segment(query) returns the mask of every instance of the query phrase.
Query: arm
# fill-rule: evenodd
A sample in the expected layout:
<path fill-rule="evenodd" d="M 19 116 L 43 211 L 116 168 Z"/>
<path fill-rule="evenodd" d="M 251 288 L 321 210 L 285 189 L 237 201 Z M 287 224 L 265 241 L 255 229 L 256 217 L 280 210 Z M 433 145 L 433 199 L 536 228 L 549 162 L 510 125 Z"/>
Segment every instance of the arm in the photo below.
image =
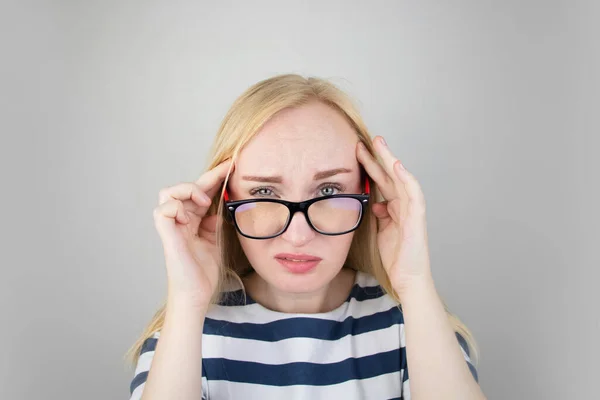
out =
<path fill-rule="evenodd" d="M 419 400 L 442 399 L 486 399 L 465 362 L 458 342 L 443 305 L 434 286 L 430 266 L 426 217 L 426 203 L 421 187 L 415 176 L 407 170 L 388 148 L 383 138 L 378 136 L 373 140 L 372 147 L 382 159 L 380 163 L 360 140 L 357 146 L 357 157 L 371 178 L 376 182 L 384 200 L 373 204 L 372 211 L 377 220 L 377 243 L 382 264 L 387 274 L 394 291 L 398 294 L 403 309 L 407 362 L 410 367 L 410 385 L 413 399 Z"/>
<path fill-rule="evenodd" d="M 470 370 L 462 352 L 453 328 L 448 319 L 447 314 L 434 286 L 433 278 L 416 280 L 403 291 L 401 298 L 405 325 L 407 363 L 410 371 L 410 391 L 412 400 L 433 399 L 459 399 L 463 400 L 476 399 L 485 399 L 484 395 Z"/>
<path fill-rule="evenodd" d="M 146 377 L 138 372 L 140 379 L 132 383 L 132 399 L 143 396 L 143 400 L 159 400 L 174 399 L 187 400 L 208 398 L 207 385 L 203 385 L 202 368 L 202 336 L 205 318 L 218 283 L 220 271 L 216 234 L 217 215 L 206 215 L 222 183 L 233 167 L 232 159 L 228 159 L 206 172 L 196 182 L 186 182 L 163 189 L 159 193 L 159 205 L 153 212 L 156 227 L 163 244 L 168 280 L 167 304 L 161 334 L 155 348 L 151 367 Z"/>
<path fill-rule="evenodd" d="M 202 393 L 202 355 L 201 342 L 206 310 L 199 308 L 187 299 L 169 298 L 166 309 L 165 320 L 148 375 L 143 392 L 142 400 L 154 400 L 179 399 L 200 400 Z"/>

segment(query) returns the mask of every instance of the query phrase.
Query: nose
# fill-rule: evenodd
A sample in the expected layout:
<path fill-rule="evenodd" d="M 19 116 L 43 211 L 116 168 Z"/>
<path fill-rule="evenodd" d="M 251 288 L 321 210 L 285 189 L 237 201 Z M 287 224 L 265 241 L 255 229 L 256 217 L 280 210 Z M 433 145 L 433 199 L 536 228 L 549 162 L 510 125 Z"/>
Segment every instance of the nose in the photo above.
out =
<path fill-rule="evenodd" d="M 293 215 L 288 227 L 285 232 L 281 235 L 282 238 L 291 244 L 296 247 L 300 247 L 311 241 L 315 236 L 317 232 L 312 229 L 308 223 L 305 216 L 301 212 L 297 212 Z"/>

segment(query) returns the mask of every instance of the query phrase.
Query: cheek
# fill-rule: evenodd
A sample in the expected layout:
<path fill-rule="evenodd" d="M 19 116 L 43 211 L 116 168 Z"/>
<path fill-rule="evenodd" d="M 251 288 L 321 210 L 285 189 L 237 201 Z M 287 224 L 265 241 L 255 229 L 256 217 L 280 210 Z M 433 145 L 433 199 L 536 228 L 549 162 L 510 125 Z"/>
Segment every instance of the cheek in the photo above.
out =
<path fill-rule="evenodd" d="M 238 234 L 238 238 L 243 251 L 254 270 L 261 271 L 265 273 L 272 268 L 270 262 L 274 261 L 271 257 L 278 252 L 274 252 L 271 243 L 273 239 L 261 240 L 250 239 Z"/>
<path fill-rule="evenodd" d="M 339 258 L 345 259 L 351 244 L 352 244 L 352 239 L 354 236 L 354 232 L 351 232 L 345 235 L 335 236 L 330 237 L 333 239 L 331 246 L 331 253 L 335 254 Z"/>
<path fill-rule="evenodd" d="M 326 252 L 323 256 L 329 260 L 329 261 L 337 263 L 342 263 L 346 260 L 347 254 L 350 248 L 354 234 L 352 231 L 351 233 L 344 235 L 327 237 L 327 242 L 325 246 Z"/>
<path fill-rule="evenodd" d="M 265 240 L 256 240 L 247 238 L 243 236 L 238 233 L 238 238 L 242 248 L 248 259 L 252 262 L 259 254 L 264 253 L 265 245 Z"/>

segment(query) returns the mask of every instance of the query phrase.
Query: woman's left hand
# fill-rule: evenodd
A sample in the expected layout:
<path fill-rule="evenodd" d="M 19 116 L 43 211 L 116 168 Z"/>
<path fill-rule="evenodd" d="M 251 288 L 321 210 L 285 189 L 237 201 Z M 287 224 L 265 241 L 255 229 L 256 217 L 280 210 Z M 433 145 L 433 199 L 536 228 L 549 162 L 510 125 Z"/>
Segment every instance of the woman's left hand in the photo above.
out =
<path fill-rule="evenodd" d="M 427 233 L 424 195 L 416 178 L 404 168 L 399 160 L 393 155 L 380 135 L 373 140 L 373 145 L 382 161 L 383 166 L 371 154 L 360 141 L 357 145 L 357 158 L 368 174 L 377 185 L 385 200 L 372 205 L 372 210 L 378 221 L 377 242 L 383 265 L 397 294 L 401 297 L 403 292 L 416 280 L 432 280 L 431 274 Z"/>

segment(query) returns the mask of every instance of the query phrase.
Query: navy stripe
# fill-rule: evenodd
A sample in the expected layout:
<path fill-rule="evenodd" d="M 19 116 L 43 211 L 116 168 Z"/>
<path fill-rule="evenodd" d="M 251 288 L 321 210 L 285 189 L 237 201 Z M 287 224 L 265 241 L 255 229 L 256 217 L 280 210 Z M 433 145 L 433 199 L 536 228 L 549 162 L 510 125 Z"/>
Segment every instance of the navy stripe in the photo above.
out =
<path fill-rule="evenodd" d="M 136 388 L 145 382 L 146 382 L 148 374 L 148 371 L 144 371 L 146 372 L 142 372 L 135 376 L 130 385 L 130 396 Z"/>
<path fill-rule="evenodd" d="M 385 294 L 384 290 L 379 285 L 362 287 L 356 283 L 351 291 L 351 292 L 347 300 L 348 301 L 353 298 L 357 301 L 361 302 L 366 300 L 375 299 L 384 296 Z"/>
<path fill-rule="evenodd" d="M 479 383 L 478 379 L 478 375 L 476 369 L 471 363 L 467 362 L 467 364 L 476 382 Z"/>
<path fill-rule="evenodd" d="M 401 357 L 405 357 L 405 352 L 400 349 L 390 351 L 359 358 L 350 358 L 340 362 L 328 364 L 319 364 L 303 362 L 299 362 L 277 365 L 238 361 L 221 358 L 204 359 L 210 380 L 220 380 L 276 386 L 303 385 L 319 386 L 336 384 L 352 380 L 366 379 L 380 375 L 399 371 Z"/>
<path fill-rule="evenodd" d="M 156 346 L 158 339 L 156 338 L 150 338 L 146 339 L 143 345 L 141 350 L 140 355 L 150 351 L 155 351 Z"/>
<path fill-rule="evenodd" d="M 382 297 L 385 293 L 380 285 L 363 287 L 358 284 L 355 284 L 352 289 L 346 301 L 347 302 L 354 298 L 357 301 L 362 301 Z M 218 304 L 224 306 L 242 306 L 256 303 L 257 302 L 246 293 L 245 300 L 244 302 L 244 293 L 242 289 L 234 291 L 224 292 Z"/>
<path fill-rule="evenodd" d="M 156 347 L 157 338 L 149 337 L 143 343 L 140 351 L 140 355 L 145 353 L 149 351 L 154 351 Z"/>
<path fill-rule="evenodd" d="M 224 320 L 217 320 L 210 318 L 205 318 L 204 329 L 204 334 L 250 339 L 272 342 L 290 338 L 302 337 L 326 340 L 337 340 L 348 335 L 355 335 L 387 328 L 393 325 L 404 323 L 403 316 L 398 307 L 394 306 L 388 310 L 358 318 L 349 317 L 342 321 L 327 320 L 305 317 L 295 317 L 263 324 L 247 323 L 234 323 Z"/>

